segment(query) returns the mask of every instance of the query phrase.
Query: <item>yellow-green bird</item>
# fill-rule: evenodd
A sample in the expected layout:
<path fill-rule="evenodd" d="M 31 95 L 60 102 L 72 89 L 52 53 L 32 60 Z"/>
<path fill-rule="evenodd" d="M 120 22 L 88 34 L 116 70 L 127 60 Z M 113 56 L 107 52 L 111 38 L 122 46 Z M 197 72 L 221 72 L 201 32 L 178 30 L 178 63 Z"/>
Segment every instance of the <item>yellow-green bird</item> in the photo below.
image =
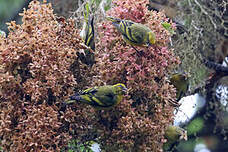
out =
<path fill-rule="evenodd" d="M 163 148 L 165 151 L 170 150 L 177 144 L 180 142 L 178 141 L 185 139 L 183 140 L 187 140 L 187 131 L 182 128 L 181 128 L 177 126 L 168 126 L 168 127 L 165 131 L 165 137 L 167 140 L 167 141 L 163 146 Z"/>
<path fill-rule="evenodd" d="M 84 103 L 92 106 L 99 109 L 104 109 L 112 107 L 116 105 L 122 101 L 123 97 L 123 96 L 127 91 L 127 89 L 125 85 L 121 83 L 117 83 L 119 84 L 112 85 L 108 85 L 97 87 L 93 87 L 85 90 L 74 95 L 70 97 L 70 100 L 66 102 L 68 104 L 78 102 Z"/>
<path fill-rule="evenodd" d="M 144 25 L 139 23 L 136 23 L 130 20 L 123 20 L 111 17 L 106 17 L 106 19 L 112 22 L 112 23 L 122 35 L 123 39 L 135 49 L 133 46 L 149 46 L 155 44 L 156 40 L 156 36 L 155 35 L 152 31 L 151 29 Z"/>
<path fill-rule="evenodd" d="M 95 46 L 94 35 L 94 19 L 93 15 L 89 15 L 88 18 L 84 17 L 86 18 L 83 26 L 82 33 L 81 35 L 83 40 L 84 40 L 85 45 L 86 45 L 92 49 L 93 50 L 95 50 Z"/>
<path fill-rule="evenodd" d="M 185 74 L 175 73 L 177 74 L 173 74 L 171 77 L 170 81 L 173 86 L 174 84 L 174 86 L 176 89 L 176 97 L 178 102 L 185 94 L 188 90 L 189 84 L 188 76 Z"/>
<path fill-rule="evenodd" d="M 89 47 L 93 50 L 95 51 L 95 47 L 94 34 L 94 17 L 91 15 L 86 16 L 85 14 L 85 21 L 83 27 L 83 28 L 80 34 L 82 38 L 84 41 L 85 45 Z M 94 53 L 90 51 L 92 50 L 86 49 L 85 49 L 83 53 L 79 53 L 79 51 L 77 54 L 80 59 L 82 62 L 82 63 L 92 66 L 95 62 Z"/>

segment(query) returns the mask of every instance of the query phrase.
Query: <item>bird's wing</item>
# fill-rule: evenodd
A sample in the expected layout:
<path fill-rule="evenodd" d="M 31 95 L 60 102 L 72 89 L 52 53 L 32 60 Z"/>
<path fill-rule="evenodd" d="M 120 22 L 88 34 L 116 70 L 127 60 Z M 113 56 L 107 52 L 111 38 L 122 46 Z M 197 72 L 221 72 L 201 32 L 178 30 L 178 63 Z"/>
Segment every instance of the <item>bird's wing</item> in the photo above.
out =
<path fill-rule="evenodd" d="M 105 87 L 100 87 L 98 91 L 95 95 L 94 97 L 100 101 L 101 102 L 101 106 L 106 107 L 113 105 L 115 102 L 115 96 L 117 95 L 115 95 L 112 87 L 108 86 L 103 86 Z"/>
<path fill-rule="evenodd" d="M 80 95 L 84 95 L 89 94 L 94 95 L 98 90 L 98 88 L 96 87 L 91 87 L 93 88 L 89 88 L 79 93 Z"/>
<path fill-rule="evenodd" d="M 95 50 L 94 37 L 94 25 L 93 24 L 94 18 L 92 15 L 90 18 L 90 15 L 87 23 L 88 28 L 86 30 L 85 44 L 91 48 L 91 49 Z"/>
<path fill-rule="evenodd" d="M 131 38 L 138 42 L 139 43 L 143 43 L 145 36 L 144 34 L 146 34 L 146 32 L 143 28 L 142 30 L 142 27 L 137 24 L 133 24 L 130 29 L 131 29 Z"/>
<path fill-rule="evenodd" d="M 78 92 L 76 93 L 72 96 L 70 96 L 71 101 L 72 100 L 81 101 L 79 100 L 84 100 L 83 96 L 84 97 L 87 97 L 88 99 L 92 98 L 89 96 L 95 96 L 93 95 L 97 92 L 97 88 L 95 87 L 91 88 L 89 88 L 83 91 Z"/>
<path fill-rule="evenodd" d="M 143 33 L 139 31 L 141 31 L 141 29 L 138 25 L 137 27 L 137 23 L 134 23 L 130 21 L 122 21 L 120 24 L 121 33 L 122 33 L 125 38 L 131 42 L 136 44 L 138 43 L 142 43 L 144 38 L 143 35 Z"/>

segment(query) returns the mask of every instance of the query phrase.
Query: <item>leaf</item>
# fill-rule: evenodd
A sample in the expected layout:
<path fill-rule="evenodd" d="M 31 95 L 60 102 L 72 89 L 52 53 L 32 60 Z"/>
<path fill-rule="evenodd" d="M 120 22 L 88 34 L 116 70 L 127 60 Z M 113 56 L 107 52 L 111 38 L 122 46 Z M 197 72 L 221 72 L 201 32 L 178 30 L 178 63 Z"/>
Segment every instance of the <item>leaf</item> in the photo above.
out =
<path fill-rule="evenodd" d="M 101 2 L 101 0 L 96 0 L 96 5 L 99 6 Z"/>
<path fill-rule="evenodd" d="M 105 7 L 104 5 L 104 10 L 107 11 L 111 8 L 111 4 L 112 0 L 107 0 L 106 3 Z"/>
<path fill-rule="evenodd" d="M 86 22 L 87 22 L 89 14 L 89 3 L 87 2 L 84 7 L 85 9 L 84 14 L 84 18 Z"/>
<path fill-rule="evenodd" d="M 167 31 L 170 27 L 171 29 L 171 24 L 166 22 L 164 22 L 163 21 L 162 25 Z"/>
<path fill-rule="evenodd" d="M 172 28 L 170 23 L 166 22 L 163 22 L 162 25 L 162 26 L 171 33 L 169 34 L 173 34 L 171 35 L 175 34 L 175 32 Z"/>
<path fill-rule="evenodd" d="M 89 7 L 89 3 L 86 3 L 85 8 L 86 8 L 87 18 L 90 12 Z"/>
<path fill-rule="evenodd" d="M 204 120 L 202 118 L 198 117 L 199 118 L 195 118 L 195 119 L 191 121 L 191 123 L 187 126 L 188 136 L 196 133 L 203 129 L 204 125 Z"/>

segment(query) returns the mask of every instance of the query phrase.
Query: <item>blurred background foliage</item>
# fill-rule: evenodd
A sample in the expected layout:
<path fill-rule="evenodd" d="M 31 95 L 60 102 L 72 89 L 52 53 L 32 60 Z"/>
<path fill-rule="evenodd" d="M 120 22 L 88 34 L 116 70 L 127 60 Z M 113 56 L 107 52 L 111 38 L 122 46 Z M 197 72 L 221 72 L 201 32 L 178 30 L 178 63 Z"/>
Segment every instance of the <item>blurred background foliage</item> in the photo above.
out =
<path fill-rule="evenodd" d="M 228 110 L 227 106 L 228 96 L 228 83 L 227 73 L 207 68 L 203 62 L 202 64 L 202 59 L 206 59 L 214 62 L 218 64 L 226 63 L 226 58 L 228 54 L 228 2 L 225 0 L 216 0 L 212 1 L 202 0 L 151 0 L 151 4 L 148 8 L 153 10 L 164 11 L 168 17 L 177 23 L 184 26 L 177 27 L 176 33 L 173 37 L 170 46 L 180 58 L 182 62 L 180 66 L 176 70 L 176 72 L 183 72 L 187 73 L 191 76 L 190 80 L 191 82 L 189 96 L 198 93 L 202 98 L 195 97 L 182 100 L 183 106 L 187 104 L 189 109 L 195 109 L 191 116 L 187 115 L 185 110 L 181 111 L 181 107 L 176 111 L 183 113 L 181 117 L 187 118 L 182 122 L 178 124 L 188 130 L 188 141 L 184 141 L 177 145 L 176 146 L 173 151 L 186 152 L 215 152 L 228 151 L 227 139 L 228 119 Z M 5 23 L 15 19 L 17 23 L 20 23 L 20 17 L 18 13 L 22 12 L 24 8 L 28 8 L 28 3 L 32 0 L 0 0 L 0 30 L 1 30 L 7 33 L 7 27 Z M 60 16 L 76 18 L 76 23 L 80 29 L 83 22 L 83 7 L 86 1 L 78 0 L 47 0 L 53 4 L 54 12 Z M 97 8 L 101 5 L 104 5 L 103 8 L 106 12 L 111 6 L 111 0 L 90 0 L 92 13 L 96 14 L 96 21 L 99 22 L 99 15 L 98 11 L 103 11 Z M 86 148 L 78 144 L 73 141 L 69 142 L 70 151 L 93 151 L 89 148 Z M 203 99 L 207 101 L 199 108 L 196 104 L 203 103 Z M 193 99 L 195 103 L 190 106 Z"/>
<path fill-rule="evenodd" d="M 0 10 L 0 17 L 1 21 L 12 16 L 12 15 L 15 11 L 16 10 L 21 7 L 22 3 L 23 5 L 24 0 L 12 0 L 4 1 L 6 0 L 1 0 L 0 3 L 1 1 Z"/>
<path fill-rule="evenodd" d="M 7 27 L 5 23 L 6 22 L 8 21 L 15 20 L 15 19 L 19 21 L 18 16 L 18 12 L 23 9 L 21 8 L 29 3 L 26 2 L 25 4 L 25 0 L 1 0 L 0 3 L 0 29 L 4 31 L 8 28 Z"/>

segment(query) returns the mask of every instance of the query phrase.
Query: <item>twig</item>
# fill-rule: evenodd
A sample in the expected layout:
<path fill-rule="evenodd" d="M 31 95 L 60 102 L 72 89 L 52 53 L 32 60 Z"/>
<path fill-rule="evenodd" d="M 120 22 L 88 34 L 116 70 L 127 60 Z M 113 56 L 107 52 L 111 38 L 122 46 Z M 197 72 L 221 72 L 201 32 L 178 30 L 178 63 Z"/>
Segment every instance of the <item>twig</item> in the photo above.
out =
<path fill-rule="evenodd" d="M 212 18 L 208 13 L 203 7 L 204 6 L 200 5 L 200 3 L 196 0 L 194 0 L 194 1 L 200 8 L 203 13 L 208 16 L 211 22 L 214 26 L 215 29 L 217 29 L 217 27 Z"/>

